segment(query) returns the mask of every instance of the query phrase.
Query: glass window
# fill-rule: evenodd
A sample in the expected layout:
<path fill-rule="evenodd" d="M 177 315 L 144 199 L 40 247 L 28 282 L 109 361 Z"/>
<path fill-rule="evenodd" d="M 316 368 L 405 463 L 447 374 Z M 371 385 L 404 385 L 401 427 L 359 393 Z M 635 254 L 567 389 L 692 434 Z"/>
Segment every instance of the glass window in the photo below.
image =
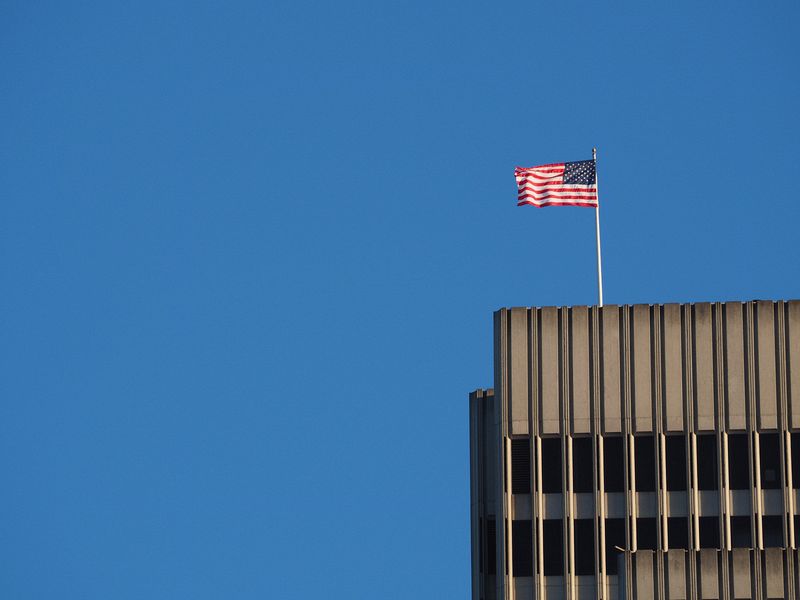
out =
<path fill-rule="evenodd" d="M 560 438 L 542 438 L 542 491 L 545 493 L 561 493 L 562 489 L 562 461 L 561 442 Z"/>
<path fill-rule="evenodd" d="M 545 519 L 543 522 L 543 530 L 544 554 L 543 558 L 544 566 L 544 575 L 548 576 L 555 575 L 563 575 L 563 523 L 561 519 Z"/>
<path fill-rule="evenodd" d="M 730 518 L 731 528 L 731 543 L 733 548 L 751 548 L 752 546 L 751 525 L 749 516 L 733 516 Z"/>
<path fill-rule="evenodd" d="M 513 575 L 516 577 L 529 577 L 533 575 L 533 563 L 532 524 L 531 520 L 513 520 L 512 525 L 513 563 Z"/>
<path fill-rule="evenodd" d="M 744 433 L 728 434 L 729 472 L 729 482 L 731 489 L 750 489 L 749 464 L 749 454 L 747 434 Z"/>
<path fill-rule="evenodd" d="M 511 440 L 512 478 L 512 494 L 531 494 L 531 472 L 530 449 L 530 438 L 516 438 Z"/>
<path fill-rule="evenodd" d="M 643 518 L 641 517 L 636 519 L 637 529 L 637 545 L 638 549 L 650 550 L 654 550 L 658 549 L 657 540 L 657 532 L 658 522 L 656 518 Z"/>
<path fill-rule="evenodd" d="M 625 461 L 623 447 L 623 438 L 620 436 L 611 436 L 603 438 L 604 452 L 604 484 L 606 492 L 620 492 L 625 491 L 624 486 L 624 477 Z"/>
<path fill-rule="evenodd" d="M 487 527 L 486 559 L 486 567 L 488 575 L 496 575 L 496 521 L 494 517 L 488 518 L 486 523 Z"/>
<path fill-rule="evenodd" d="M 651 434 L 646 436 L 638 436 L 634 438 L 636 485 L 637 491 L 648 492 L 655 491 L 656 487 L 656 474 L 655 447 L 654 443 L 655 439 Z"/>
<path fill-rule="evenodd" d="M 721 548 L 720 543 L 720 538 L 719 519 L 716 517 L 699 517 L 700 548 Z"/>
<path fill-rule="evenodd" d="M 761 485 L 762 489 L 781 489 L 780 445 L 779 438 L 777 433 L 763 433 L 759 435 L 760 457 L 760 467 Z"/>
<path fill-rule="evenodd" d="M 719 488 L 718 477 L 718 459 L 716 434 L 702 434 L 697 436 L 697 456 L 698 478 L 698 486 L 700 490 L 716 490 Z"/>
<path fill-rule="evenodd" d="M 593 492 L 593 473 L 592 438 L 588 437 L 577 437 L 572 440 L 573 462 L 573 491 L 580 493 Z"/>
<path fill-rule="evenodd" d="M 594 519 L 577 519 L 574 521 L 575 533 L 575 563 L 576 575 L 595 575 L 595 569 L 594 527 Z"/>
<path fill-rule="evenodd" d="M 606 538 L 606 566 L 608 574 L 613 575 L 618 573 L 617 559 L 620 553 L 615 547 L 626 549 L 628 548 L 625 532 L 625 520 L 621 518 L 610 518 L 606 520 L 605 536 Z"/>
<path fill-rule="evenodd" d="M 688 549 L 688 520 L 684 517 L 670 517 L 667 519 L 668 535 L 668 548 L 673 549 Z"/>
<path fill-rule="evenodd" d="M 783 521 L 782 517 L 773 515 L 774 516 L 762 516 L 762 531 L 763 543 L 765 548 L 780 548 L 784 547 L 783 534 Z"/>
<path fill-rule="evenodd" d="M 685 435 L 670 435 L 666 436 L 666 464 L 667 490 L 672 491 L 685 491 L 687 487 L 686 452 L 686 446 Z"/>

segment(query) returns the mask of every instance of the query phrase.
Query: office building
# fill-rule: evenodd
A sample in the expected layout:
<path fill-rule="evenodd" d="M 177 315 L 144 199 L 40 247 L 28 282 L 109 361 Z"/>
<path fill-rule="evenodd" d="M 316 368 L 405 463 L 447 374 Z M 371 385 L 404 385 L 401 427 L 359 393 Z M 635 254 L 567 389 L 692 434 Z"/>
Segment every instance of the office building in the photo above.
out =
<path fill-rule="evenodd" d="M 494 388 L 470 394 L 470 434 L 472 581 L 473 600 L 698 598 L 705 599 L 800 599 L 800 570 L 797 548 L 800 536 L 800 301 L 737 302 L 587 307 L 504 308 L 494 314 Z"/>

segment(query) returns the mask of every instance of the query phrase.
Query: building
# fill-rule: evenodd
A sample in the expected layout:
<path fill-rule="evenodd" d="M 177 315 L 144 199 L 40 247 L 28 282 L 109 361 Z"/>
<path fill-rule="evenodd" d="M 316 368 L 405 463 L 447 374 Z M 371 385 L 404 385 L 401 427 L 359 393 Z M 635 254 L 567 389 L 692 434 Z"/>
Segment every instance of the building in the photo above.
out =
<path fill-rule="evenodd" d="M 470 395 L 472 587 L 474 600 L 665 598 L 763 599 L 800 598 L 800 567 L 798 559 L 800 480 L 800 301 L 739 302 L 589 307 L 504 308 L 494 314 L 494 390 L 477 390 Z"/>

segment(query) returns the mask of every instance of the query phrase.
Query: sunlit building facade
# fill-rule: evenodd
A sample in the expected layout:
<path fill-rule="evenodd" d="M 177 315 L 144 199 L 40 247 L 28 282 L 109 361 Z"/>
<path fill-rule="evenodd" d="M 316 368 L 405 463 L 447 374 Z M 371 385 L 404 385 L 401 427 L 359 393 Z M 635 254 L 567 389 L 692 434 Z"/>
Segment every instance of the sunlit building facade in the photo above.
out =
<path fill-rule="evenodd" d="M 699 598 L 703 599 L 800 598 L 800 567 L 796 548 L 800 530 L 800 301 L 755 301 L 739 302 L 589 307 L 504 308 L 494 314 L 494 388 L 470 394 L 472 600 Z"/>

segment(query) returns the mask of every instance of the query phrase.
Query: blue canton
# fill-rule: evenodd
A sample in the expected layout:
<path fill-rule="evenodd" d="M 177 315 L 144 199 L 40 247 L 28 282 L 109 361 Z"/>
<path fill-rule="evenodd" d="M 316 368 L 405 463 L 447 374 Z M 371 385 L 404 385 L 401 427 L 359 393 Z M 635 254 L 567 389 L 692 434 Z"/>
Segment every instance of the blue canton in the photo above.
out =
<path fill-rule="evenodd" d="M 563 178 L 563 184 L 571 184 L 594 185 L 596 182 L 595 160 L 585 160 L 587 161 L 566 162 Z"/>

